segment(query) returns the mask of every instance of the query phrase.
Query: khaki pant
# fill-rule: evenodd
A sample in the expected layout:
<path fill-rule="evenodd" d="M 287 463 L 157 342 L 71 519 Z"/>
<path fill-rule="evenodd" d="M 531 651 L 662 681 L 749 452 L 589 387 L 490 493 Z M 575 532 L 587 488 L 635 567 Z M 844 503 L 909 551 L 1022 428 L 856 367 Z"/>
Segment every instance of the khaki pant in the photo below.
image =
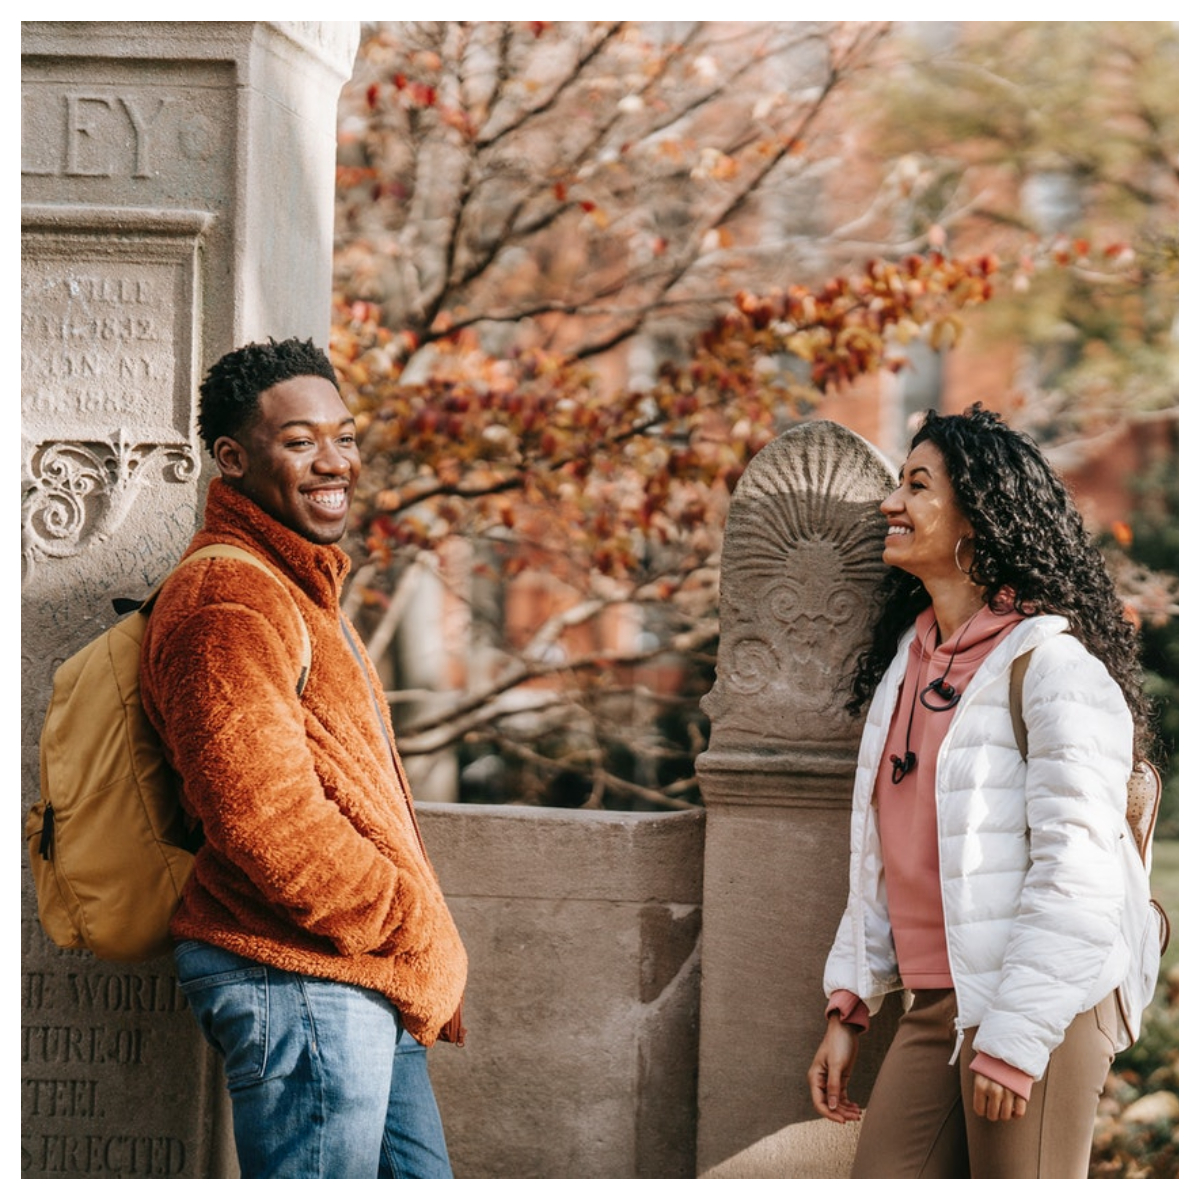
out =
<path fill-rule="evenodd" d="M 1061 1045 L 1052 1053 L 1044 1076 L 1034 1084 L 1024 1117 L 994 1122 L 975 1115 L 972 1102 L 975 1073 L 970 1070 L 975 1029 L 968 1030 L 957 1062 L 949 1065 L 955 1041 L 956 996 L 952 989 L 916 992 L 913 1005 L 902 1019 L 866 1106 L 852 1178 L 1087 1178 L 1095 1113 L 1113 1056 L 1118 1015 L 1113 995 L 1072 1022 Z"/>

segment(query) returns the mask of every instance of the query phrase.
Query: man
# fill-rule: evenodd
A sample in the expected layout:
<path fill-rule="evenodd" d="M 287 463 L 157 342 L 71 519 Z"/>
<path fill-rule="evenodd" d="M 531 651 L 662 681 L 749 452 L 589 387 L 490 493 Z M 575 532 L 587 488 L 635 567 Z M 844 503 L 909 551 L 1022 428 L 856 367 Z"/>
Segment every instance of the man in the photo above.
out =
<path fill-rule="evenodd" d="M 466 978 L 466 955 L 421 841 L 378 679 L 338 602 L 350 560 L 336 545 L 346 528 L 360 465 L 354 421 L 340 397 L 330 361 L 310 340 L 244 345 L 215 363 L 200 389 L 200 433 L 220 472 L 208 491 L 204 523 L 188 551 L 223 542 L 251 551 L 275 577 L 234 558 L 203 558 L 176 570 L 158 597 L 143 648 L 141 676 L 145 708 L 183 782 L 183 803 L 204 837 L 172 929 L 179 982 L 205 1035 L 223 1056 L 242 1177 L 450 1177 L 442 1126 L 428 1077 L 424 1049 L 440 1037 L 461 1042 L 460 1004 Z M 311 671 L 302 682 L 302 619 L 311 644 Z"/>

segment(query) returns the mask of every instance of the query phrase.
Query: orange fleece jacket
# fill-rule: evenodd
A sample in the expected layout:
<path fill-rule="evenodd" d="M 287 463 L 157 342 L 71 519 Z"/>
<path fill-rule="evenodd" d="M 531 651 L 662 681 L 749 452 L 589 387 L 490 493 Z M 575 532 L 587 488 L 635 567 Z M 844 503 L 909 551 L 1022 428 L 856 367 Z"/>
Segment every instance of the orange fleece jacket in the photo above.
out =
<path fill-rule="evenodd" d="M 263 560 L 282 583 L 278 588 L 253 566 L 228 559 L 203 559 L 173 573 L 157 599 L 143 648 L 141 678 L 145 708 L 183 782 L 183 805 L 203 826 L 204 840 L 171 930 L 176 940 L 194 938 L 279 968 L 379 990 L 397 1006 L 407 1029 L 423 1044 L 431 1044 L 457 1013 L 466 981 L 466 954 L 421 841 L 406 783 L 396 769 L 387 704 L 363 646 L 341 615 L 339 598 L 350 560 L 338 547 L 318 545 L 289 530 L 218 478 L 209 487 L 204 526 L 188 551 L 220 541 L 242 546 Z M 306 622 L 312 646 L 311 671 L 302 697 L 295 692 L 301 660 L 297 607 Z"/>

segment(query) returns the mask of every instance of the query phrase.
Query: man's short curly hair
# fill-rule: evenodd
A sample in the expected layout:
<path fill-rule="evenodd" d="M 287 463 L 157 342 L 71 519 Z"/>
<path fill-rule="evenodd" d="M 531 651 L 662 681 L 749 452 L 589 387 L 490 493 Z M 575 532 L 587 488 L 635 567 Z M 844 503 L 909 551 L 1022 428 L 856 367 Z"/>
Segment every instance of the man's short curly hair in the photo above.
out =
<path fill-rule="evenodd" d="M 300 376 L 314 376 L 326 379 L 337 388 L 338 380 L 327 354 L 310 340 L 290 338 L 278 342 L 271 338 L 265 343 L 251 343 L 227 353 L 210 368 L 199 390 L 199 433 L 211 456 L 217 439 L 226 436 L 237 438 L 260 413 L 259 396 L 277 384 Z"/>

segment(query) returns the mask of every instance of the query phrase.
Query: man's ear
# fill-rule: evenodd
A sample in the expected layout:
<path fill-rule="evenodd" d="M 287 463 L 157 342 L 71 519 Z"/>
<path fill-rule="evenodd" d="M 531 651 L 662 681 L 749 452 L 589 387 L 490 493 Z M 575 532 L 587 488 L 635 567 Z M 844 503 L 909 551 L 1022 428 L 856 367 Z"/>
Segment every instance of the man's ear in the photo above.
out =
<path fill-rule="evenodd" d="M 233 438 L 228 436 L 220 436 L 213 444 L 213 457 L 222 477 L 228 480 L 239 480 L 245 475 L 247 467 L 247 456 L 245 448 Z"/>

